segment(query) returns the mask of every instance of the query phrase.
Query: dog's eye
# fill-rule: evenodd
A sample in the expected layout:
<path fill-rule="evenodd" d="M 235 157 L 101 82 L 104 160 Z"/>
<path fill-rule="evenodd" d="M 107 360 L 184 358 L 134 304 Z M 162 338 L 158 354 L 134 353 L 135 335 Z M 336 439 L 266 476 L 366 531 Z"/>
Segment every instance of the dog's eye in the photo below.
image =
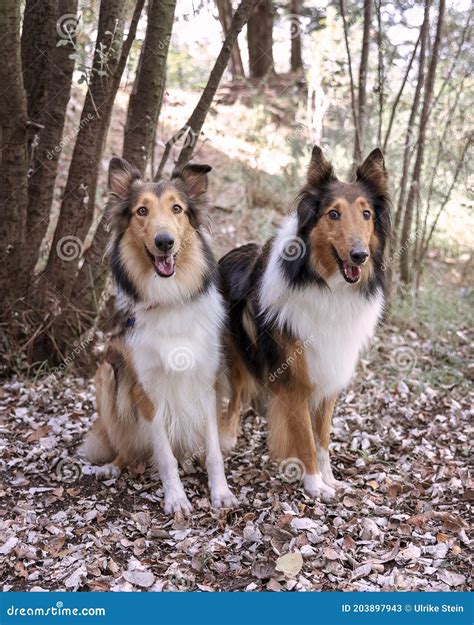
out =
<path fill-rule="evenodd" d="M 364 210 L 363 212 L 363 216 L 365 220 L 370 220 L 371 218 L 371 212 L 368 210 Z"/>
<path fill-rule="evenodd" d="M 176 205 L 173 205 L 172 209 L 175 214 L 178 214 L 182 212 L 183 210 L 183 209 L 180 205 L 174 204 Z"/>
<path fill-rule="evenodd" d="M 145 216 L 148 215 L 148 210 L 145 206 L 141 206 L 136 210 L 137 215 L 141 216 Z"/>
<path fill-rule="evenodd" d="M 332 209 L 334 210 L 329 211 L 328 215 L 330 220 L 338 220 L 340 217 L 340 213 L 336 210 Z"/>

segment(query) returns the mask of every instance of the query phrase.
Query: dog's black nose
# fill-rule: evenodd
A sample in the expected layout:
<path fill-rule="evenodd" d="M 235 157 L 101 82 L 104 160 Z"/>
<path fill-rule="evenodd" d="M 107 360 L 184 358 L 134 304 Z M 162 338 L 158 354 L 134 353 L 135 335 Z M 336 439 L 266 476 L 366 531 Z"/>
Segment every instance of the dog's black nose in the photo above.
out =
<path fill-rule="evenodd" d="M 351 250 L 350 254 L 351 260 L 358 265 L 362 265 L 367 259 L 369 255 L 368 251 L 361 247 L 355 247 Z"/>
<path fill-rule="evenodd" d="M 172 248 L 174 244 L 174 239 L 172 235 L 167 232 L 158 234 L 155 238 L 155 244 L 157 248 L 161 251 L 165 253 L 169 252 Z"/>

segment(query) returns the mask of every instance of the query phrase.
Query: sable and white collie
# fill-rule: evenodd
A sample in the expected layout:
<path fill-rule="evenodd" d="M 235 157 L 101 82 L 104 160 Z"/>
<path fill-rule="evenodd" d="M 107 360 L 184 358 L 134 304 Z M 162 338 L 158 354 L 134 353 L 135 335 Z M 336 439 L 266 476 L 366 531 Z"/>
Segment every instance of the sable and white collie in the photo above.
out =
<path fill-rule="evenodd" d="M 249 244 L 232 250 L 219 261 L 220 287 L 228 305 L 227 331 L 224 338 L 232 390 L 228 409 L 221 412 L 220 423 L 221 446 L 226 452 L 236 444 L 242 398 L 248 399 L 260 384 L 268 389 L 269 444 L 273 457 L 296 459 L 303 470 L 305 491 L 311 496 L 330 499 L 340 484 L 333 477 L 328 452 L 332 415 L 337 395 L 349 384 L 362 349 L 374 333 L 384 307 L 383 257 L 390 230 L 390 207 L 383 155 L 379 149 L 374 150 L 357 170 L 355 182 L 339 182 L 319 147 L 314 146 L 305 186 L 299 196 L 296 213 L 288 216 L 274 237 L 262 248 L 255 244 Z"/>
<path fill-rule="evenodd" d="M 139 172 L 124 160 L 112 157 L 109 168 L 109 186 L 112 194 L 110 254 L 113 274 L 120 294 L 129 304 L 119 330 L 108 346 L 105 360 L 96 371 L 96 398 L 99 417 L 87 435 L 81 451 L 92 463 L 105 465 L 96 470 L 101 477 L 118 476 L 124 466 L 149 457 L 159 473 L 164 489 L 164 508 L 167 513 L 179 511 L 188 513 L 192 510 L 178 474 L 178 460 L 205 457 L 213 507 L 231 507 L 237 503 L 227 485 L 219 442 L 217 419 L 216 381 L 221 362 L 221 342 L 226 306 L 217 288 L 215 264 L 206 235 L 201 227 L 210 166 L 191 164 L 173 173 L 171 180 L 152 183 L 142 182 Z"/>

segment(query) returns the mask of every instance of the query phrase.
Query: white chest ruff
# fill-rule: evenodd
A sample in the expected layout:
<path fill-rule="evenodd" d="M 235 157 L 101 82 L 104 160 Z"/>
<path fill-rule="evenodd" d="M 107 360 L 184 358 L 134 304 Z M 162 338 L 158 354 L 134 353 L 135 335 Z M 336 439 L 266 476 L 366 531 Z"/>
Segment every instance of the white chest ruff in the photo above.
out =
<path fill-rule="evenodd" d="M 317 405 L 324 397 L 334 397 L 348 385 L 354 373 L 360 353 L 373 335 L 383 310 L 383 293 L 379 291 L 369 298 L 363 297 L 353 285 L 347 284 L 339 272 L 333 276 L 327 288 L 323 288 L 313 285 L 297 288 L 290 287 L 283 276 L 279 260 L 279 251 L 281 242 L 294 235 L 296 228 L 296 220 L 292 215 L 284 223 L 277 236 L 270 255 L 269 262 L 264 275 L 260 297 L 261 304 L 269 319 L 275 319 L 280 329 L 287 328 L 303 343 L 309 376 L 314 386 L 313 404 Z"/>
<path fill-rule="evenodd" d="M 162 420 L 173 447 L 196 450 L 197 439 L 203 439 L 211 405 L 215 401 L 214 386 L 220 360 L 220 338 L 224 315 L 223 301 L 214 286 L 205 295 L 179 306 L 171 307 L 160 307 L 150 310 L 141 310 L 136 313 L 134 329 L 128 340 L 138 378 L 154 405 L 155 417 Z"/>
<path fill-rule="evenodd" d="M 309 376 L 315 387 L 315 404 L 325 397 L 334 397 L 348 385 L 354 373 L 361 351 L 373 335 L 383 308 L 383 297 L 380 292 L 372 299 L 368 300 L 344 284 L 336 286 L 333 291 L 325 290 L 315 287 L 306 290 L 295 304 L 291 302 L 284 306 L 280 318 L 304 343 Z"/>

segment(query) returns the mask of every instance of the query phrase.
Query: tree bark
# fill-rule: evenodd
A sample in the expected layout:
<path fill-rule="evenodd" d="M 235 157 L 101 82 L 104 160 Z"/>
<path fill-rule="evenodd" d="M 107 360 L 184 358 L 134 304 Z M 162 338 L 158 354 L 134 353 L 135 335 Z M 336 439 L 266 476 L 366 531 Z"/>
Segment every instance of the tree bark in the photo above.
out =
<path fill-rule="evenodd" d="M 248 20 L 247 32 L 248 38 L 249 68 L 250 78 L 263 78 L 273 66 L 273 20 L 274 14 L 272 0 L 261 0 Z"/>
<path fill-rule="evenodd" d="M 343 30 L 348 64 L 350 85 L 351 103 L 351 107 L 354 129 L 354 155 L 361 153 L 360 147 L 359 128 L 359 122 L 358 118 L 354 76 L 352 66 L 352 58 L 350 49 L 348 27 L 346 18 L 344 0 L 339 0 L 339 5 L 341 16 L 343 23 Z M 355 172 L 354 163 L 355 158 L 353 158 L 353 163 L 351 169 L 351 173 Z"/>
<path fill-rule="evenodd" d="M 300 19 L 301 9 L 301 0 L 290 0 L 290 12 L 291 16 L 290 20 L 291 28 L 291 42 L 290 63 L 291 71 L 296 73 L 303 69 L 301 36 L 301 23 Z"/>
<path fill-rule="evenodd" d="M 70 97 L 74 60 L 69 58 L 74 49 L 74 16 L 77 11 L 77 0 L 49 0 L 41 4 L 34 0 L 27 0 L 22 35 L 22 55 L 24 70 L 24 78 L 28 101 L 28 115 L 30 123 L 28 199 L 27 224 L 28 238 L 28 252 L 25 256 L 24 266 L 27 277 L 31 281 L 44 236 L 47 230 L 56 177 L 67 105 Z M 67 37 L 67 23 L 72 29 Z M 66 21 L 61 21 L 61 16 L 68 16 Z M 66 45 L 57 45 L 62 39 Z"/>
<path fill-rule="evenodd" d="M 179 167 L 183 166 L 192 158 L 197 138 L 200 134 L 208 112 L 230 57 L 232 48 L 239 34 L 259 0 L 242 0 L 234 15 L 231 26 L 222 46 L 221 50 L 212 69 L 206 86 L 195 109 L 185 125 L 167 142 L 158 170 L 155 175 L 155 180 L 159 180 L 168 159 L 171 148 L 178 139 L 187 133 L 185 144 L 179 155 L 177 163 Z"/>
<path fill-rule="evenodd" d="M 97 39 L 92 73 L 81 117 L 80 128 L 77 136 L 57 226 L 55 232 L 51 251 L 45 272 L 45 276 L 63 298 L 68 298 L 72 290 L 84 241 L 93 220 L 98 173 L 98 168 L 109 124 L 114 99 L 117 92 L 130 47 L 135 36 L 137 23 L 143 8 L 144 0 L 138 0 L 135 9 L 126 42 L 122 45 L 123 12 L 124 4 L 121 0 L 108 0 L 101 3 Z M 77 252 L 68 255 L 63 248 L 72 240 Z M 107 51 L 107 61 L 104 69 L 103 50 Z"/>
<path fill-rule="evenodd" d="M 431 209 L 431 204 L 435 188 L 435 181 L 440 179 L 439 167 L 443 158 L 446 144 L 446 140 L 450 135 L 451 131 L 451 127 L 456 115 L 460 99 L 464 91 L 466 81 L 470 75 L 470 70 L 464 76 L 459 86 L 456 91 L 453 103 L 449 105 L 449 116 L 447 120 L 443 120 L 443 131 L 437 142 L 436 155 L 435 161 L 430 167 L 431 172 L 429 184 L 427 185 L 428 191 L 427 195 L 426 206 L 421 234 L 417 236 L 415 243 L 415 261 L 417 265 L 423 260 L 421 251 L 424 248 L 426 235 L 428 230 L 428 220 Z M 464 151 L 467 152 L 469 143 Z M 469 139 L 472 141 L 472 135 Z M 451 161 L 449 164 L 451 170 Z"/>
<path fill-rule="evenodd" d="M 417 269 L 420 270 L 422 262 L 424 259 L 429 248 L 430 243 L 440 217 L 446 206 L 451 196 L 453 190 L 456 185 L 457 181 L 462 170 L 467 153 L 473 142 L 474 137 L 471 133 L 468 137 L 465 143 L 454 172 L 452 180 L 448 190 L 439 208 L 435 218 L 428 233 L 421 249 L 419 257 L 417 260 Z"/>
<path fill-rule="evenodd" d="M 151 155 L 153 144 L 154 130 L 157 123 L 162 103 L 166 65 L 174 18 L 176 0 L 151 0 L 148 13 L 148 21 L 145 40 L 135 86 L 130 96 L 123 146 L 123 157 L 139 169 L 144 174 Z"/>
<path fill-rule="evenodd" d="M 0 309 L 3 315 L 22 293 L 26 283 L 25 273 L 22 269 L 26 228 L 27 202 L 27 171 L 28 167 L 27 150 L 27 99 L 22 78 L 22 68 L 20 48 L 20 3 L 15 0 L 3 0 L 0 4 L 0 96 L 0 208 L 1 212 L 0 229 L 0 286 L 2 293 Z"/>
<path fill-rule="evenodd" d="M 382 151 L 385 153 L 395 117 L 396 112 L 408 78 L 413 62 L 415 58 L 418 47 L 420 43 L 421 35 L 421 30 L 420 34 L 416 42 L 414 47 L 404 76 L 399 90 L 395 99 L 391 110 L 390 117 L 385 136 L 383 143 Z"/>
<path fill-rule="evenodd" d="M 370 33 L 372 18 L 372 8 L 373 0 L 364 0 L 363 36 L 362 40 L 361 57 L 359 70 L 358 93 L 358 113 L 357 117 L 358 123 L 358 135 L 354 145 L 353 164 L 354 171 L 356 167 L 361 160 L 365 148 L 364 143 L 364 139 L 366 132 L 367 106 L 367 84 L 368 64 L 370 44 Z"/>
<path fill-rule="evenodd" d="M 405 136 L 402 172 L 399 187 L 399 194 L 394 223 L 394 245 L 395 247 L 400 236 L 398 232 L 402 217 L 405 204 L 406 193 L 408 181 L 410 160 L 414 141 L 415 125 L 421 98 L 422 87 L 423 88 L 427 40 L 429 31 L 429 16 L 431 0 L 425 0 L 424 15 L 424 19 L 421 27 L 420 36 L 421 41 L 418 65 L 418 76 L 409 119 Z"/>
<path fill-rule="evenodd" d="M 383 50 L 382 16 L 381 15 L 381 0 L 375 0 L 376 4 L 377 24 L 377 37 L 378 59 L 378 86 L 379 112 L 377 139 L 377 145 L 382 146 L 382 134 L 384 105 L 384 90 L 385 78 Z"/>
<path fill-rule="evenodd" d="M 423 104 L 421 115 L 416 158 L 404 216 L 401 241 L 400 275 L 402 282 L 407 283 L 411 281 L 411 268 L 410 264 L 411 252 L 410 238 L 413 215 L 413 209 L 419 192 L 423 163 L 426 134 L 430 113 L 439 54 L 439 50 L 444 22 L 445 0 L 440 0 L 436 32 L 427 75 Z"/>
<path fill-rule="evenodd" d="M 224 36 L 227 36 L 231 26 L 233 14 L 231 0 L 216 0 L 220 22 L 223 30 Z M 245 77 L 245 74 L 239 45 L 237 39 L 231 52 L 230 67 L 233 79 Z"/>

